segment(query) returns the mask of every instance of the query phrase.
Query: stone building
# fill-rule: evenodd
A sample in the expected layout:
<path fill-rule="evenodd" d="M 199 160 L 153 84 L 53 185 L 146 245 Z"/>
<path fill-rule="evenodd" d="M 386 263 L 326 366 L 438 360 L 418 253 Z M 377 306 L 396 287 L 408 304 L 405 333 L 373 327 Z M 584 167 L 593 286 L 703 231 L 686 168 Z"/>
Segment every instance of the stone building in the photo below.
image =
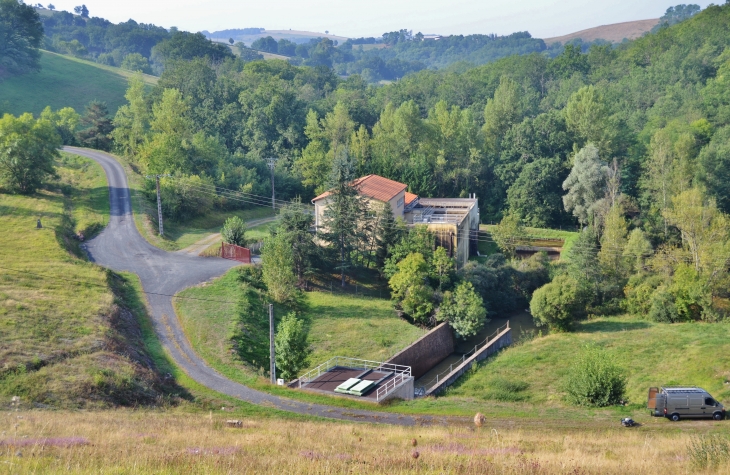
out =
<path fill-rule="evenodd" d="M 476 254 L 480 218 L 477 198 L 473 195 L 469 198 L 423 198 L 407 191 L 408 185 L 376 175 L 367 175 L 354 181 L 352 185 L 357 187 L 359 194 L 368 202 L 368 206 L 374 210 L 388 202 L 396 219 L 401 219 L 409 226 L 426 225 L 436 238 L 437 245 L 444 247 L 455 260 L 459 268 L 466 264 L 470 256 Z M 315 225 L 318 229 L 323 223 L 325 211 L 329 203 L 330 191 L 315 197 L 312 201 L 315 207 Z"/>

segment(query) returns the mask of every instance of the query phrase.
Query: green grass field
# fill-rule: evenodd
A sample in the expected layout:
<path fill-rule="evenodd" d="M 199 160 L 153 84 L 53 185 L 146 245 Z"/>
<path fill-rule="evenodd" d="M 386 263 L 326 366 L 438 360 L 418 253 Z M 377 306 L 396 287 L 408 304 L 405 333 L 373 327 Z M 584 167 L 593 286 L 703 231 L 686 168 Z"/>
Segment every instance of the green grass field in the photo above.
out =
<path fill-rule="evenodd" d="M 127 86 L 127 80 L 133 73 L 125 70 L 50 52 L 43 51 L 41 58 L 41 72 L 8 78 L 0 83 L 0 113 L 10 113 L 15 115 L 30 112 L 37 116 L 47 105 L 55 110 L 65 107 L 71 107 L 82 114 L 86 105 L 94 99 L 107 103 L 110 115 L 114 115 L 119 107 L 127 102 L 124 97 Z M 152 76 L 144 76 L 144 80 L 150 85 L 156 83 L 156 78 Z"/>
<path fill-rule="evenodd" d="M 567 417 L 582 417 L 604 413 L 625 413 L 644 415 L 648 387 L 666 385 L 696 385 L 704 388 L 726 404 L 730 403 L 730 355 L 726 350 L 730 335 L 730 325 L 702 323 L 661 324 L 626 316 L 599 318 L 578 323 L 574 332 L 552 334 L 536 338 L 509 348 L 480 364 L 478 369 L 469 372 L 437 400 L 443 411 L 449 412 L 467 408 L 477 409 L 487 403 L 496 411 L 512 410 L 525 416 L 550 413 L 562 413 Z M 627 376 L 627 407 L 595 410 L 572 407 L 564 401 L 564 387 L 567 374 L 578 352 L 587 344 L 597 345 L 612 354 Z M 409 411 L 434 411 L 434 403 L 425 400 L 409 403 Z"/>
<path fill-rule="evenodd" d="M 130 325 L 130 313 L 120 306 L 121 302 L 112 288 L 123 288 L 130 279 L 110 273 L 84 259 L 74 235 L 81 231 L 91 234 L 101 229 L 108 220 L 109 208 L 106 178 L 100 166 L 89 160 L 64 154 L 57 164 L 59 179 L 32 196 L 0 194 L 0 306 L 0 395 L 15 396 L 41 404 L 65 407 L 92 407 L 124 402 L 137 398 L 142 402 L 144 393 L 152 394 L 156 376 L 116 350 L 132 355 L 144 350 L 126 351 L 127 345 L 138 344 L 133 337 L 120 330 L 120 326 Z M 38 217 L 43 225 L 42 229 L 35 228 Z"/>

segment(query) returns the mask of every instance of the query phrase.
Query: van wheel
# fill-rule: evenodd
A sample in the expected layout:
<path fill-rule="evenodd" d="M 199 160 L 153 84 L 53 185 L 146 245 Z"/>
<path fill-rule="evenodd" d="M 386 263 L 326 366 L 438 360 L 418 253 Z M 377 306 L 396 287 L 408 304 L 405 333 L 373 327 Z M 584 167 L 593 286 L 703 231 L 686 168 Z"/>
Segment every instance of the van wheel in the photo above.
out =
<path fill-rule="evenodd" d="M 724 418 L 722 413 L 718 412 L 717 412 L 713 414 L 713 419 L 717 421 L 723 420 Z"/>
<path fill-rule="evenodd" d="M 674 414 L 671 414 L 669 418 L 670 418 L 671 421 L 676 422 L 680 420 L 680 415 L 676 413 L 672 413 Z"/>

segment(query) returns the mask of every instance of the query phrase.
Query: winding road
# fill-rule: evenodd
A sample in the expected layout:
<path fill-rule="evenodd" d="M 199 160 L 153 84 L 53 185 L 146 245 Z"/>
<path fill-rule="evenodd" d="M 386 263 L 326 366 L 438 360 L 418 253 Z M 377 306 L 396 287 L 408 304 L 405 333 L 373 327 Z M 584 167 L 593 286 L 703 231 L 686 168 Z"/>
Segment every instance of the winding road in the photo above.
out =
<path fill-rule="evenodd" d="M 427 416 L 414 416 L 374 411 L 359 410 L 302 402 L 258 391 L 226 378 L 207 365 L 194 351 L 184 333 L 173 308 L 171 296 L 186 288 L 210 280 L 238 264 L 233 261 L 216 258 L 204 258 L 180 252 L 168 252 L 155 247 L 149 243 L 139 234 L 133 219 L 130 194 L 124 169 L 111 154 L 93 150 L 73 147 L 64 147 L 64 151 L 92 159 L 103 167 L 108 180 L 110 204 L 110 217 L 108 225 L 100 234 L 86 243 L 85 248 L 91 261 L 116 271 L 128 271 L 138 275 L 146 293 L 154 329 L 163 346 L 176 364 L 197 382 L 215 391 L 255 404 L 297 413 L 350 421 L 383 423 L 400 425 L 443 424 L 450 422 L 451 418 Z"/>

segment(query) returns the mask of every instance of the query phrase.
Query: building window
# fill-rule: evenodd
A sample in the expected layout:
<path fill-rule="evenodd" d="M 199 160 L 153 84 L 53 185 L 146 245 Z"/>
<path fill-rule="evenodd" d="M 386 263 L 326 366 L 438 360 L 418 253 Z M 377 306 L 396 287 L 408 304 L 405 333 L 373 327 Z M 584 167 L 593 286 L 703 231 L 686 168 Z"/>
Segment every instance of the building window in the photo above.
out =
<path fill-rule="evenodd" d="M 399 208 L 403 206 L 404 202 L 404 198 L 400 198 L 397 203 L 397 207 Z"/>

